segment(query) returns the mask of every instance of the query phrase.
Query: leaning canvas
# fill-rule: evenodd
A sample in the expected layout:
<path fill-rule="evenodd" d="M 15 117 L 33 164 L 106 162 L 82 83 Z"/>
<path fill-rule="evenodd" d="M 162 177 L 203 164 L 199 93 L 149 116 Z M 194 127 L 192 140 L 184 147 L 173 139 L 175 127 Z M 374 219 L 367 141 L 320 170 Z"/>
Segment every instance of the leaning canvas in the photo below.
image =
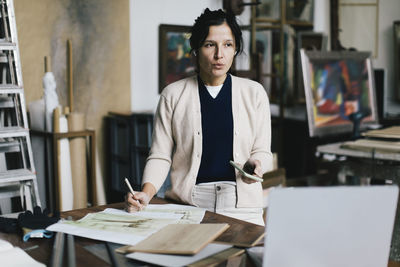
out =
<path fill-rule="evenodd" d="M 325 52 L 321 51 L 306 51 L 302 49 L 300 52 L 301 56 L 304 85 L 306 99 L 309 130 L 310 136 L 323 136 L 351 132 L 353 128 L 352 118 L 355 114 L 362 118 L 360 124 L 361 129 L 366 127 L 367 124 L 372 124 L 378 121 L 373 73 L 370 56 L 370 52 L 338 51 Z"/>

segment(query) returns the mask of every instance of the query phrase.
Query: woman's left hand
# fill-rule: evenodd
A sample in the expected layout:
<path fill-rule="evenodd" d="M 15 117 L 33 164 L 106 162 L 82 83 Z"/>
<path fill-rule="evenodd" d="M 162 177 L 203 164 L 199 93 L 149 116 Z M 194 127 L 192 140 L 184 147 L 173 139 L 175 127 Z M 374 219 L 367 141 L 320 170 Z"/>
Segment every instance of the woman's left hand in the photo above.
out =
<path fill-rule="evenodd" d="M 250 159 L 244 164 L 243 169 L 246 173 L 262 178 L 263 174 L 262 175 L 261 163 L 259 160 L 255 159 Z M 242 180 L 246 183 L 249 184 L 251 184 L 256 182 L 258 182 L 254 180 L 241 175 Z"/>

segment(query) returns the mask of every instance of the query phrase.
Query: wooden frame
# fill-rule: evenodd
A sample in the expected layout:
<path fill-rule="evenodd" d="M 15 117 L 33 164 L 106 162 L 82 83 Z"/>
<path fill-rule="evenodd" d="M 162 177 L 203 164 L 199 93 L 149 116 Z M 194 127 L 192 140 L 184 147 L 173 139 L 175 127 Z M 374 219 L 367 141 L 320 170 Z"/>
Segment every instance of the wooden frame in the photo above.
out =
<path fill-rule="evenodd" d="M 304 49 L 300 50 L 307 108 L 309 132 L 310 136 L 320 136 L 351 132 L 353 126 L 349 116 L 357 112 L 363 115 L 361 123 L 361 127 L 365 127 L 366 124 L 377 123 L 378 119 L 376 104 L 375 85 L 372 66 L 370 57 L 370 53 L 364 52 L 334 51 L 336 52 L 306 51 Z"/>
<path fill-rule="evenodd" d="M 190 26 L 173 25 L 161 24 L 159 27 L 159 94 L 164 88 L 164 87 L 171 83 L 181 79 L 195 74 L 195 67 L 190 54 L 189 34 L 190 30 Z"/>
<path fill-rule="evenodd" d="M 286 19 L 289 23 L 293 21 L 294 22 L 300 22 L 313 23 L 314 5 L 314 0 L 286 0 Z"/>
<path fill-rule="evenodd" d="M 331 45 L 331 50 L 343 50 L 353 48 L 362 51 L 371 51 L 374 57 L 378 57 L 378 32 L 379 28 L 378 24 L 379 20 L 379 0 L 330 0 L 330 19 L 331 29 L 330 33 Z"/>
<path fill-rule="evenodd" d="M 308 24 L 313 22 L 313 16 L 314 0 L 265 0 L 261 0 L 259 5 L 257 5 L 256 10 L 256 17 L 257 21 L 261 21 L 274 23 L 274 22 L 278 23 L 281 18 L 281 7 L 282 1 L 284 1 L 285 12 L 286 16 L 285 19 L 288 24 L 295 24 L 299 22 Z"/>
<path fill-rule="evenodd" d="M 397 97 L 400 101 L 400 20 L 398 21 L 394 21 L 393 24 L 394 44 L 394 72 L 395 82 L 394 86 L 397 93 Z"/>
<path fill-rule="evenodd" d="M 339 28 L 338 37 L 344 47 L 349 48 L 354 48 L 360 51 L 371 51 L 374 58 L 378 57 L 378 50 L 379 8 L 379 0 L 339 0 L 338 23 Z"/>
<path fill-rule="evenodd" d="M 295 92 L 296 98 L 299 102 L 304 103 L 305 99 L 304 89 L 304 85 L 302 71 L 300 57 L 300 49 L 310 50 L 323 51 L 327 51 L 327 37 L 323 33 L 310 31 L 300 31 L 297 35 L 297 45 L 295 57 L 296 67 L 295 77 L 296 83 Z"/>
<path fill-rule="evenodd" d="M 259 5 L 256 6 L 256 18 L 258 19 L 279 20 L 280 18 L 280 13 L 281 15 L 280 8 L 281 0 L 278 1 L 274 0 L 261 0 Z"/>
<path fill-rule="evenodd" d="M 97 200 L 96 170 L 95 155 L 96 147 L 95 130 L 90 130 L 78 131 L 62 133 L 38 131 L 36 130 L 30 130 L 31 134 L 34 135 L 40 136 L 45 138 L 45 144 L 47 144 L 47 140 L 50 139 L 52 145 L 53 159 L 47 159 L 47 153 L 45 153 L 45 164 L 53 164 L 53 174 L 47 173 L 48 168 L 45 166 L 46 173 L 45 175 L 46 179 L 46 183 L 48 187 L 46 194 L 49 199 L 48 207 L 49 207 L 51 211 L 60 211 L 61 206 L 60 187 L 60 180 L 58 168 L 59 168 L 57 161 L 59 151 L 58 144 L 59 140 L 63 138 L 85 137 L 89 143 L 89 148 L 90 152 L 89 157 L 89 165 L 88 188 L 90 184 L 90 188 L 88 191 L 88 202 L 93 206 L 98 205 Z M 52 176 L 55 179 L 51 179 Z"/>

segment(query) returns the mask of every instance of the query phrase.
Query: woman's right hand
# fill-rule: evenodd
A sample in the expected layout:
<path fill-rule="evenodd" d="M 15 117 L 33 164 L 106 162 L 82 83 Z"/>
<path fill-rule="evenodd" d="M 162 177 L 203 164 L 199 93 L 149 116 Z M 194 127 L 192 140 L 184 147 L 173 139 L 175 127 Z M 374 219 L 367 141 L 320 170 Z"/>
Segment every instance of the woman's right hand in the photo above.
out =
<path fill-rule="evenodd" d="M 150 201 L 156 193 L 156 190 L 154 186 L 150 183 L 145 183 L 143 187 L 141 192 L 136 192 L 133 196 L 131 193 L 127 193 L 125 197 L 125 210 L 128 212 L 134 212 L 143 210 L 149 203 Z"/>
<path fill-rule="evenodd" d="M 150 200 L 150 198 L 148 194 L 144 192 L 136 192 L 133 196 L 132 193 L 128 192 L 125 197 L 125 210 L 128 212 L 134 212 L 143 210 L 148 204 Z"/>

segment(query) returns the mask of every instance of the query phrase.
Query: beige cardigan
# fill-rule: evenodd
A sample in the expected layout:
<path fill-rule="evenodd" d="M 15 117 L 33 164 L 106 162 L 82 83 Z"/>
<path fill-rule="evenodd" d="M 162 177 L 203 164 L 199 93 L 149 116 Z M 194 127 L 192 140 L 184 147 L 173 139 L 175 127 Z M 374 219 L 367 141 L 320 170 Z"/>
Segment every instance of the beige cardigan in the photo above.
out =
<path fill-rule="evenodd" d="M 172 188 L 165 195 L 179 201 L 193 205 L 192 194 L 200 164 L 202 153 L 202 129 L 200 105 L 197 77 L 193 76 L 171 84 L 162 91 L 154 120 L 153 141 L 143 174 L 143 183 L 152 183 L 158 192 L 170 170 Z M 267 171 L 272 169 L 272 154 L 270 150 L 271 136 L 270 110 L 268 97 L 264 89 L 259 83 L 246 79 L 232 76 L 232 109 L 234 129 L 233 150 L 234 161 L 243 165 L 250 158 L 260 160 L 263 172 Z M 237 207 L 262 207 L 262 188 L 261 183 L 245 184 L 236 172 L 237 196 Z"/>

